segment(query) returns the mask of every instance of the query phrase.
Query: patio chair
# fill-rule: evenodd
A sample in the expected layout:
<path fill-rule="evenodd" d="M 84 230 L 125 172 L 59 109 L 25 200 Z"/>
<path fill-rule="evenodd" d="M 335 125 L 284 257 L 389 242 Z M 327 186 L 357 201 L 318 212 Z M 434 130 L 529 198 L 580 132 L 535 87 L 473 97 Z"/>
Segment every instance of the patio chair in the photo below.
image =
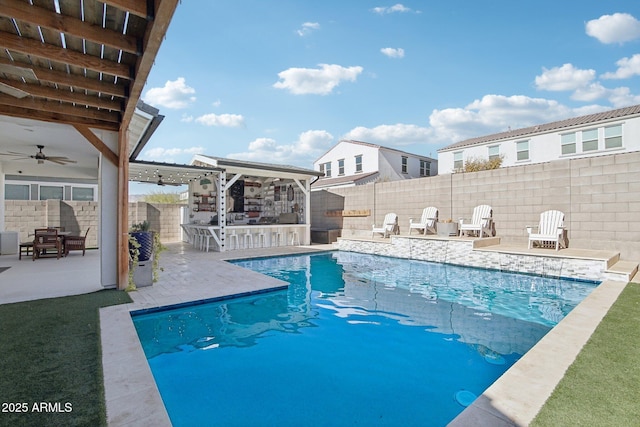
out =
<path fill-rule="evenodd" d="M 82 250 L 82 256 L 86 255 L 85 254 L 86 246 L 86 238 L 91 227 L 89 227 L 83 236 L 70 235 L 64 237 L 64 257 L 68 256 L 69 252 L 73 250 Z"/>
<path fill-rule="evenodd" d="M 462 237 L 464 232 L 473 232 L 478 234 L 478 237 L 482 238 L 485 233 L 487 237 L 491 237 L 493 233 L 492 226 L 492 208 L 488 205 L 480 205 L 475 207 L 473 213 L 471 221 L 469 222 L 463 218 L 459 219 L 459 236 Z"/>
<path fill-rule="evenodd" d="M 432 232 L 434 235 L 436 232 L 436 224 L 438 217 L 438 209 L 434 207 L 428 207 L 423 210 L 422 216 L 419 221 L 414 222 L 413 218 L 410 218 L 409 231 L 410 235 L 412 229 L 424 230 L 423 234 L 426 235 L 428 231 Z"/>
<path fill-rule="evenodd" d="M 556 210 L 548 210 L 540 214 L 540 218 L 539 225 L 535 226 L 527 226 L 526 229 L 528 233 L 528 246 L 530 250 L 536 241 L 541 247 L 545 246 L 545 242 L 554 243 L 555 241 L 555 249 L 558 250 L 560 246 L 566 249 L 566 243 L 564 238 L 565 234 L 564 221 L 564 213 Z M 534 234 L 534 228 L 536 232 Z"/>
<path fill-rule="evenodd" d="M 44 255 L 45 255 L 47 250 L 55 250 L 57 258 L 58 260 L 62 254 L 62 244 L 61 239 L 58 235 L 58 231 L 55 229 L 36 229 L 33 243 L 32 260 L 34 261 Z"/>
<path fill-rule="evenodd" d="M 381 227 L 377 227 L 373 223 L 372 230 L 372 239 L 376 233 L 382 234 L 384 238 L 388 237 L 392 233 L 397 234 L 398 230 L 397 215 L 394 213 L 387 213 L 384 219 L 383 223 Z"/>

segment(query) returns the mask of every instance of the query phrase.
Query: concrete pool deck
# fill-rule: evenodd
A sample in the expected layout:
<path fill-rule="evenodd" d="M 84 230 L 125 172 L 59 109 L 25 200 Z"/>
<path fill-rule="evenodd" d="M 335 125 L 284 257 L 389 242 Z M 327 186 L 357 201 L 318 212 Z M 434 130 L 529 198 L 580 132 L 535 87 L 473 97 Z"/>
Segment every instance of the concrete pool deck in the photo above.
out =
<path fill-rule="evenodd" d="M 281 281 L 249 271 L 223 261 L 227 259 L 291 254 L 333 249 L 333 245 L 273 248 L 221 253 L 197 251 L 187 244 L 170 244 L 160 263 L 165 270 L 160 275 L 160 280 L 152 286 L 130 293 L 134 303 L 104 308 L 100 310 L 105 396 L 109 426 L 171 426 L 170 421 L 149 367 L 130 316 L 131 311 L 164 306 L 277 287 L 283 285 Z M 450 426 L 527 426 L 535 416 L 622 290 L 627 282 L 605 281 L 525 355 L 452 422 Z"/>

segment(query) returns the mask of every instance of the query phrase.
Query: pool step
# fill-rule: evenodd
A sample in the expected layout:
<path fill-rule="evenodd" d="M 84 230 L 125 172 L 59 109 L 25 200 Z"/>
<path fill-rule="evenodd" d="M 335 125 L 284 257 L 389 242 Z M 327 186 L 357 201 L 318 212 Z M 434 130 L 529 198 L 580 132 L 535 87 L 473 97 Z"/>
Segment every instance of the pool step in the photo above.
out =
<path fill-rule="evenodd" d="M 605 272 L 623 276 L 626 281 L 630 281 L 636 276 L 634 280 L 639 278 L 637 277 L 638 273 L 638 263 L 633 261 L 628 261 L 618 260 L 615 264 L 611 265 Z"/>

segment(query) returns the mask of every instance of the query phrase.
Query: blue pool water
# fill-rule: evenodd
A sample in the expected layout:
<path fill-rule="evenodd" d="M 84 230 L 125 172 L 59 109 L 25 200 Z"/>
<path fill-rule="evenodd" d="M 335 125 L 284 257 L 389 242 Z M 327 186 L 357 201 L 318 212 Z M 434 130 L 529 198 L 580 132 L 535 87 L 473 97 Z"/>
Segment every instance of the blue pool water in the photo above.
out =
<path fill-rule="evenodd" d="M 344 252 L 237 261 L 233 263 L 290 282 L 288 289 L 173 309 L 133 315 L 134 322 L 171 421 L 176 426 L 445 426 L 539 340 L 598 284 L 554 279 Z"/>

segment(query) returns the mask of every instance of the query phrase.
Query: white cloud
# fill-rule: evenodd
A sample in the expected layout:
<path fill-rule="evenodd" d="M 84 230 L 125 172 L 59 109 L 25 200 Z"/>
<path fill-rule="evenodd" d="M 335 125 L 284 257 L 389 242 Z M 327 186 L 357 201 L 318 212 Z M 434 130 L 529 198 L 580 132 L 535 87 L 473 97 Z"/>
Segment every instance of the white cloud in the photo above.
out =
<path fill-rule="evenodd" d="M 640 21 L 631 15 L 626 13 L 616 13 L 612 15 L 604 15 L 597 19 L 586 22 L 586 32 L 589 36 L 593 37 L 606 44 L 617 43 L 621 44 L 635 39 L 640 38 Z"/>
<path fill-rule="evenodd" d="M 603 87 L 598 81 L 587 86 L 581 88 L 577 88 L 571 96 L 571 100 L 572 99 L 579 101 L 588 102 L 592 102 L 597 99 L 606 98 L 610 92 L 607 88 Z"/>
<path fill-rule="evenodd" d="M 297 30 L 297 34 L 301 37 L 304 37 L 310 35 L 313 31 L 321 29 L 320 28 L 320 24 L 316 22 L 306 22 L 302 24 L 301 28 Z"/>
<path fill-rule="evenodd" d="M 619 87 L 609 91 L 608 99 L 615 108 L 620 108 L 636 104 L 640 104 L 640 95 L 633 95 L 628 87 Z"/>
<path fill-rule="evenodd" d="M 510 128 L 515 129 L 558 120 L 573 116 L 574 112 L 569 108 L 555 101 L 518 95 L 509 97 L 500 95 L 486 95 L 480 100 L 476 100 L 463 108 L 452 108 L 433 111 L 429 118 L 431 129 L 432 142 L 438 142 L 453 143 L 470 138 L 489 134 L 504 131 Z"/>
<path fill-rule="evenodd" d="M 586 86 L 594 79 L 596 74 L 595 70 L 583 70 L 575 68 L 572 64 L 567 63 L 559 67 L 555 67 L 551 69 L 547 69 L 543 67 L 543 73 L 539 76 L 535 76 L 535 84 L 538 90 L 561 91 L 575 90 Z"/>
<path fill-rule="evenodd" d="M 400 48 L 393 48 L 387 47 L 389 48 L 384 48 L 380 49 L 381 53 L 391 58 L 403 58 L 404 56 L 404 49 Z"/>
<path fill-rule="evenodd" d="M 287 89 L 290 93 L 298 95 L 303 94 L 313 94 L 326 95 L 330 93 L 343 81 L 355 81 L 358 75 L 362 73 L 363 68 L 359 66 L 345 67 L 334 64 L 319 64 L 320 69 L 298 68 L 290 68 L 279 73 L 278 76 L 281 80 L 275 83 L 273 87 L 280 89 Z"/>
<path fill-rule="evenodd" d="M 395 5 L 388 7 L 376 7 L 372 9 L 373 12 L 381 15 L 395 13 L 404 13 L 412 11 L 410 10 L 412 9 L 408 8 L 401 4 L 395 4 Z"/>
<path fill-rule="evenodd" d="M 274 163 L 279 164 L 300 165 L 311 169 L 314 160 L 330 148 L 334 141 L 334 137 L 328 132 L 324 130 L 310 130 L 300 134 L 297 140 L 290 144 L 278 144 L 276 140 L 271 138 L 259 138 L 249 143 L 247 152 L 235 153 L 229 154 L 228 157 L 243 160 Z"/>
<path fill-rule="evenodd" d="M 223 114 L 219 115 L 211 113 L 200 116 L 194 119 L 198 123 L 208 126 L 236 127 L 240 127 L 244 125 L 244 118 L 242 115 L 232 114 Z"/>
<path fill-rule="evenodd" d="M 185 108 L 196 100 L 195 93 L 195 89 L 186 85 L 184 77 L 180 77 L 174 81 L 167 81 L 163 87 L 159 88 L 152 88 L 147 91 L 143 100 L 153 106 L 160 107 L 158 106 L 174 109 L 180 109 Z"/>
<path fill-rule="evenodd" d="M 618 69 L 614 72 L 608 72 L 600 76 L 604 79 L 623 79 L 630 78 L 636 75 L 640 75 L 640 54 L 635 54 L 630 58 L 625 57 L 621 59 L 616 62 Z"/>
<path fill-rule="evenodd" d="M 411 124 L 398 123 L 393 125 L 380 125 L 373 128 L 357 127 L 349 131 L 343 138 L 347 139 L 363 141 L 389 146 L 398 146 L 407 145 L 415 143 L 428 143 L 431 133 L 431 129 Z"/>
<path fill-rule="evenodd" d="M 201 154 L 206 150 L 200 146 L 194 146 L 196 147 L 180 148 L 166 148 L 158 147 L 146 150 L 143 153 L 144 157 L 150 159 L 154 161 L 175 162 L 177 158 L 179 158 L 185 155 L 189 155 L 192 156 L 196 154 Z"/>

